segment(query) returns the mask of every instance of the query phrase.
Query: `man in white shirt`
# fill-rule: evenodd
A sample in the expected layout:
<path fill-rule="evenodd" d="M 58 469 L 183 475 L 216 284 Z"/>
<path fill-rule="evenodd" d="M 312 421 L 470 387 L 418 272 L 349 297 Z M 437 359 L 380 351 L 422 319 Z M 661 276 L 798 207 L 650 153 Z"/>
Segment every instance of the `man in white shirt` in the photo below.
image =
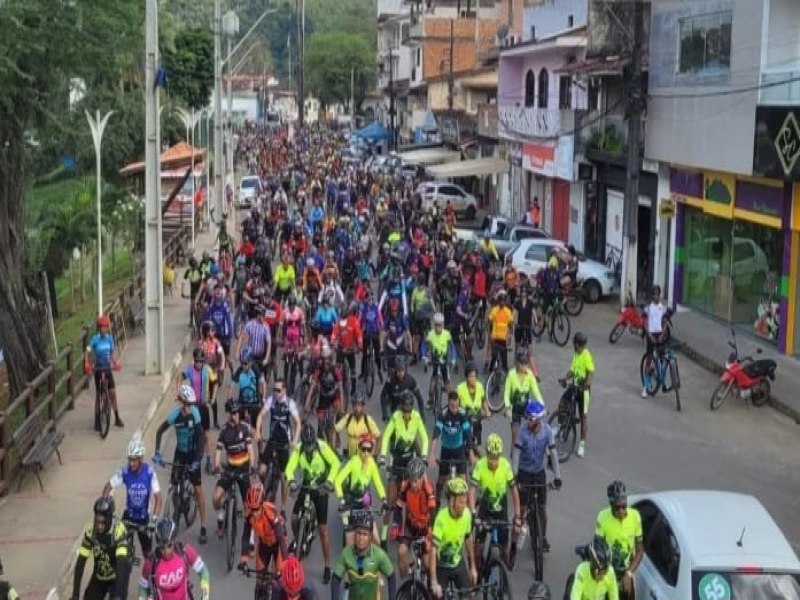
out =
<path fill-rule="evenodd" d="M 662 341 L 663 337 L 663 320 L 668 310 L 661 299 L 661 286 L 655 285 L 652 290 L 652 295 L 650 304 L 646 307 L 645 312 L 647 320 L 646 327 L 646 356 L 644 370 L 645 374 L 649 370 L 652 353 L 656 345 Z M 647 381 L 643 382 L 642 398 L 647 398 Z"/>

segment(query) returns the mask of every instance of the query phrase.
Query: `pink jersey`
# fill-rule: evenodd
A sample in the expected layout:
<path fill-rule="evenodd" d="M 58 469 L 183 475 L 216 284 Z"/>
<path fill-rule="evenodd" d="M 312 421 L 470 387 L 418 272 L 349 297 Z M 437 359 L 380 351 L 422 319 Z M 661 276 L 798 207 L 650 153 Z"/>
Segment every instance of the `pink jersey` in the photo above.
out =
<path fill-rule="evenodd" d="M 155 598 L 159 600 L 188 600 L 189 596 L 188 591 L 189 575 L 187 569 L 191 568 L 198 574 L 203 571 L 204 564 L 200 556 L 191 545 L 187 544 L 183 546 L 183 554 L 175 550 L 170 559 L 161 558 L 157 560 L 155 572 L 151 578 L 152 565 L 149 559 L 145 561 L 142 571 L 140 587 L 148 591 L 148 597 Z M 156 589 L 155 591 L 150 589 L 151 579 Z"/>

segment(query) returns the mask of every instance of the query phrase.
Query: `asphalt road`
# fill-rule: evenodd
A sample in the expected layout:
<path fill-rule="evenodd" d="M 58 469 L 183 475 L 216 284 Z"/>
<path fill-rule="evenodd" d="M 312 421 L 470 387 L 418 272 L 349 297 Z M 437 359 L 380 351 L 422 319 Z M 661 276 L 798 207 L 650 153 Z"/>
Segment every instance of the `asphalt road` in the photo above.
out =
<path fill-rule="evenodd" d="M 613 479 L 623 479 L 631 492 L 677 489 L 716 489 L 752 493 L 767 507 L 797 551 L 800 547 L 800 481 L 796 476 L 796 459 L 800 454 L 800 438 L 797 426 L 769 408 L 749 409 L 732 401 L 713 414 L 708 409 L 708 400 L 716 383 L 715 377 L 680 356 L 683 412 L 677 413 L 673 395 L 639 398 L 638 366 L 644 348 L 638 338 L 625 337 L 613 347 L 606 339 L 613 320 L 613 309 L 605 304 L 587 306 L 581 316 L 573 318 L 572 332 L 579 329 L 587 333 L 597 368 L 593 390 L 586 458 L 573 458 L 562 468 L 564 485 L 560 492 L 551 492 L 548 501 L 550 518 L 548 535 L 552 549 L 545 562 L 545 580 L 560 598 L 567 577 L 577 563 L 572 549 L 592 536 L 596 514 L 605 504 L 605 486 Z M 204 475 L 210 537 L 208 545 L 198 547 L 211 571 L 213 598 L 250 598 L 254 581 L 235 572 L 225 573 L 223 544 L 213 536 L 214 517 L 209 503 L 215 480 Z M 545 341 L 532 346 L 543 379 L 541 387 L 549 408 L 554 409 L 562 392 L 556 381 L 568 368 L 572 348 L 559 348 Z M 514 598 L 523 599 L 533 577 L 532 557 L 528 544 L 519 555 L 513 577 Z M 322 560 L 317 540 L 311 557 L 305 562 L 307 579 L 314 583 L 321 598 L 327 598 L 330 590 L 321 586 Z M 484 423 L 484 441 L 491 430 L 501 433 L 509 445 L 509 427 L 502 415 Z M 334 561 L 338 554 L 341 525 L 333 504 L 329 513 Z M 410 370 L 423 390 L 427 389 L 428 377 L 419 365 Z M 378 383 L 367 410 L 379 419 L 378 401 L 380 389 Z M 169 459 L 174 442 L 168 433 L 164 455 Z M 198 524 L 183 539 L 196 544 Z M 168 483 L 168 473 L 161 471 L 162 487 Z M 158 422 L 171 406 L 163 406 Z M 394 560 L 395 550 L 390 546 L 390 555 Z"/>

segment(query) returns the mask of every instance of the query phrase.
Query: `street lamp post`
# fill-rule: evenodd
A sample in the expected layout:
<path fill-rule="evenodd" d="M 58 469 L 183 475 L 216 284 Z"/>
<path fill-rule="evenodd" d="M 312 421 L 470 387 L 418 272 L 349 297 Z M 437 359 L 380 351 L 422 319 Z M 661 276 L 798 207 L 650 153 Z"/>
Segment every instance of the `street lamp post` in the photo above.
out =
<path fill-rule="evenodd" d="M 233 128 L 232 105 L 232 77 L 234 73 L 233 66 L 230 61 L 232 52 L 231 50 L 233 37 L 239 34 L 239 19 L 234 11 L 230 10 L 222 16 L 222 26 L 223 32 L 227 39 L 227 55 L 224 63 L 226 68 L 227 84 L 226 96 L 227 106 L 226 146 L 225 181 L 227 188 L 227 184 L 234 185 L 233 161 Z"/>
<path fill-rule="evenodd" d="M 97 237 L 97 272 L 98 316 L 103 313 L 103 286 L 102 259 L 101 188 L 101 147 L 103 134 L 108 121 L 114 111 L 110 111 L 101 117 L 99 109 L 96 111 L 94 119 L 89 112 L 85 111 L 86 117 L 91 130 L 96 157 L 96 183 Z"/>
<path fill-rule="evenodd" d="M 194 249 L 195 243 L 195 190 L 194 157 L 195 153 L 194 140 L 194 132 L 202 113 L 196 113 L 193 108 L 190 112 L 183 108 L 177 108 L 176 112 L 185 126 L 186 134 L 186 140 L 191 149 L 190 175 L 191 183 L 191 229 L 192 249 Z M 184 208 L 181 207 L 181 213 Z"/>

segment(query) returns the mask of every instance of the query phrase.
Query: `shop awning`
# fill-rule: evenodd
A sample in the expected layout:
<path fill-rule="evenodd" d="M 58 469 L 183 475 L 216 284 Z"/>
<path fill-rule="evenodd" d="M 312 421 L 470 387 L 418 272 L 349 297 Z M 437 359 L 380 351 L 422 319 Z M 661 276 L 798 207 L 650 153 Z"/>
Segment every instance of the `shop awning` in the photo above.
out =
<path fill-rule="evenodd" d="M 444 148 L 429 148 L 427 149 L 414 150 L 402 153 L 398 155 L 403 162 L 408 164 L 428 166 L 429 165 L 440 165 L 444 163 L 451 163 L 459 161 L 462 153 Z"/>
<path fill-rule="evenodd" d="M 426 172 L 431 176 L 438 179 L 446 179 L 460 177 L 481 176 L 507 172 L 509 168 L 508 161 L 494 158 L 481 158 L 427 167 Z"/>

